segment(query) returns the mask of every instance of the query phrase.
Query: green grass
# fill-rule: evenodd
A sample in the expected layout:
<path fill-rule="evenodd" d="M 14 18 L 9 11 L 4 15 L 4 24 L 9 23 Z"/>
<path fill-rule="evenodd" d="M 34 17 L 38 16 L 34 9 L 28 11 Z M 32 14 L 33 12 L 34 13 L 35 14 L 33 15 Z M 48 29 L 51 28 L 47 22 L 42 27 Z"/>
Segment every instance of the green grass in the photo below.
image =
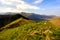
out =
<path fill-rule="evenodd" d="M 14 27 L 16 28 L 5 29 L 2 31 L 0 31 L 0 40 L 46 40 L 47 38 L 46 37 L 47 35 L 50 39 L 51 40 L 60 40 L 60 28 L 55 28 L 55 26 L 49 22 L 47 21 L 41 21 L 36 23 L 30 24 L 26 24 L 22 26 Z M 46 34 L 45 30 L 46 31 L 49 30 Z M 48 32 L 51 31 L 53 33 Z"/>

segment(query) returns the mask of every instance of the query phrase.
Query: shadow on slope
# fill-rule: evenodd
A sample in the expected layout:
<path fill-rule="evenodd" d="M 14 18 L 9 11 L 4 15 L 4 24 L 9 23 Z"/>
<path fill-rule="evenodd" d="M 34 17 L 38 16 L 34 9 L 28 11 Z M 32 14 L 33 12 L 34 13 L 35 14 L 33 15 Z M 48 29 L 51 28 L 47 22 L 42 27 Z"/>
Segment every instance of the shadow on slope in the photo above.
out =
<path fill-rule="evenodd" d="M 0 28 L 8 24 L 13 21 L 22 17 L 23 18 L 28 20 L 29 19 L 19 14 L 15 14 L 13 15 L 0 15 Z"/>
<path fill-rule="evenodd" d="M 13 21 L 6 25 L 0 28 L 0 30 L 3 30 L 9 28 L 14 28 L 20 26 L 22 26 L 26 24 L 30 24 L 35 23 L 34 21 L 25 19 L 21 17 L 22 18 L 17 19 L 14 21 Z"/>

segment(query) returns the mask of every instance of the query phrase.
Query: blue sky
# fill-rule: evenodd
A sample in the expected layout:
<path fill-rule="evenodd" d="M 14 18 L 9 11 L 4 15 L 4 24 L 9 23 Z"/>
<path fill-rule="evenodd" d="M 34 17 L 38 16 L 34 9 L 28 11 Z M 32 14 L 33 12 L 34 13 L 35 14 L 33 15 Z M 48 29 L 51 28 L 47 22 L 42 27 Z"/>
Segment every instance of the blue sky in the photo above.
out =
<path fill-rule="evenodd" d="M 50 15 L 55 15 L 60 16 L 60 0 L 0 0 L 0 12 L 28 12 L 32 13 L 32 12 L 37 14 Z"/>

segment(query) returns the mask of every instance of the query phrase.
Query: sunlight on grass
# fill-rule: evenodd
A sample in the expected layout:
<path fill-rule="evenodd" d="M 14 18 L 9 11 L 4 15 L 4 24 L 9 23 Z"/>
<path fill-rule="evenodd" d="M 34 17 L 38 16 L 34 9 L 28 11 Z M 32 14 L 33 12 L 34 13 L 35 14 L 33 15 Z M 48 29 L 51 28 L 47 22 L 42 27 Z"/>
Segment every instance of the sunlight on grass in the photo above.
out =
<path fill-rule="evenodd" d="M 53 26 L 50 22 L 46 21 L 41 21 L 36 23 L 30 24 L 26 24 L 22 26 L 19 26 L 14 28 L 6 29 L 0 32 L 0 40 L 59 40 L 60 39 L 59 36 L 60 38 L 59 34 L 60 36 L 59 32 L 60 34 L 60 29 L 59 28 L 55 28 L 54 25 Z M 48 30 L 50 31 L 47 31 Z M 51 32 L 52 32 L 52 33 L 51 34 Z M 48 34 L 47 35 L 47 33 L 48 33 Z"/>

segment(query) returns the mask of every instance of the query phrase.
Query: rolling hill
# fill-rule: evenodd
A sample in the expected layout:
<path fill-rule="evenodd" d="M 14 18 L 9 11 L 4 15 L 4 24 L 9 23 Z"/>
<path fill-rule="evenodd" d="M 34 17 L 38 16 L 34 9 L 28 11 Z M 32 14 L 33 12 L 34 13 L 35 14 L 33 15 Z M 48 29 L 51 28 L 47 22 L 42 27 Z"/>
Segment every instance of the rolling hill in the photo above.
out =
<path fill-rule="evenodd" d="M 37 21 L 49 19 L 53 17 L 56 17 L 54 16 L 50 16 L 44 15 L 40 15 L 32 13 L 24 13 L 26 12 L 16 13 L 9 12 L 7 13 L 3 13 L 4 15 L 1 14 L 0 17 L 0 28 L 10 23 L 11 22 L 12 22 L 17 19 L 21 18 L 21 17 L 28 20 L 32 20 Z"/>
<path fill-rule="evenodd" d="M 25 19 L 21 17 L 21 18 L 15 20 L 4 26 L 0 28 L 0 30 L 3 30 L 8 28 L 12 28 L 25 25 L 26 24 L 31 24 L 36 22 L 34 21 Z"/>
<path fill-rule="evenodd" d="M 30 14 L 24 14 L 26 13 L 22 14 L 24 15 L 20 14 L 6 15 L 1 15 L 0 18 L 1 19 L 0 24 L 1 24 L 0 27 L 1 25 L 0 30 L 0 40 L 60 40 L 60 27 L 59 29 L 60 23 L 59 25 L 60 21 L 60 18 L 56 18 L 55 16 L 48 16 L 44 15 Z M 49 19 L 49 20 L 48 21 L 48 19 Z M 37 20 L 38 20 L 38 21 L 37 22 Z M 57 25 L 58 25 L 58 26 L 57 27 Z"/>
<path fill-rule="evenodd" d="M 28 20 L 29 19 L 19 14 L 14 14 L 12 15 L 0 15 L 0 27 L 2 27 L 8 24 L 13 21 L 22 17 L 23 18 Z"/>
<path fill-rule="evenodd" d="M 55 25 L 54 25 L 47 21 L 40 21 L 40 22 L 29 24 L 31 23 L 26 24 L 22 26 L 18 26 L 13 28 L 3 29 L 5 30 L 0 31 L 0 40 L 47 40 L 45 39 L 52 40 L 60 40 L 60 35 L 59 37 L 60 33 L 59 35 L 60 31 L 60 28 L 55 28 Z"/>

